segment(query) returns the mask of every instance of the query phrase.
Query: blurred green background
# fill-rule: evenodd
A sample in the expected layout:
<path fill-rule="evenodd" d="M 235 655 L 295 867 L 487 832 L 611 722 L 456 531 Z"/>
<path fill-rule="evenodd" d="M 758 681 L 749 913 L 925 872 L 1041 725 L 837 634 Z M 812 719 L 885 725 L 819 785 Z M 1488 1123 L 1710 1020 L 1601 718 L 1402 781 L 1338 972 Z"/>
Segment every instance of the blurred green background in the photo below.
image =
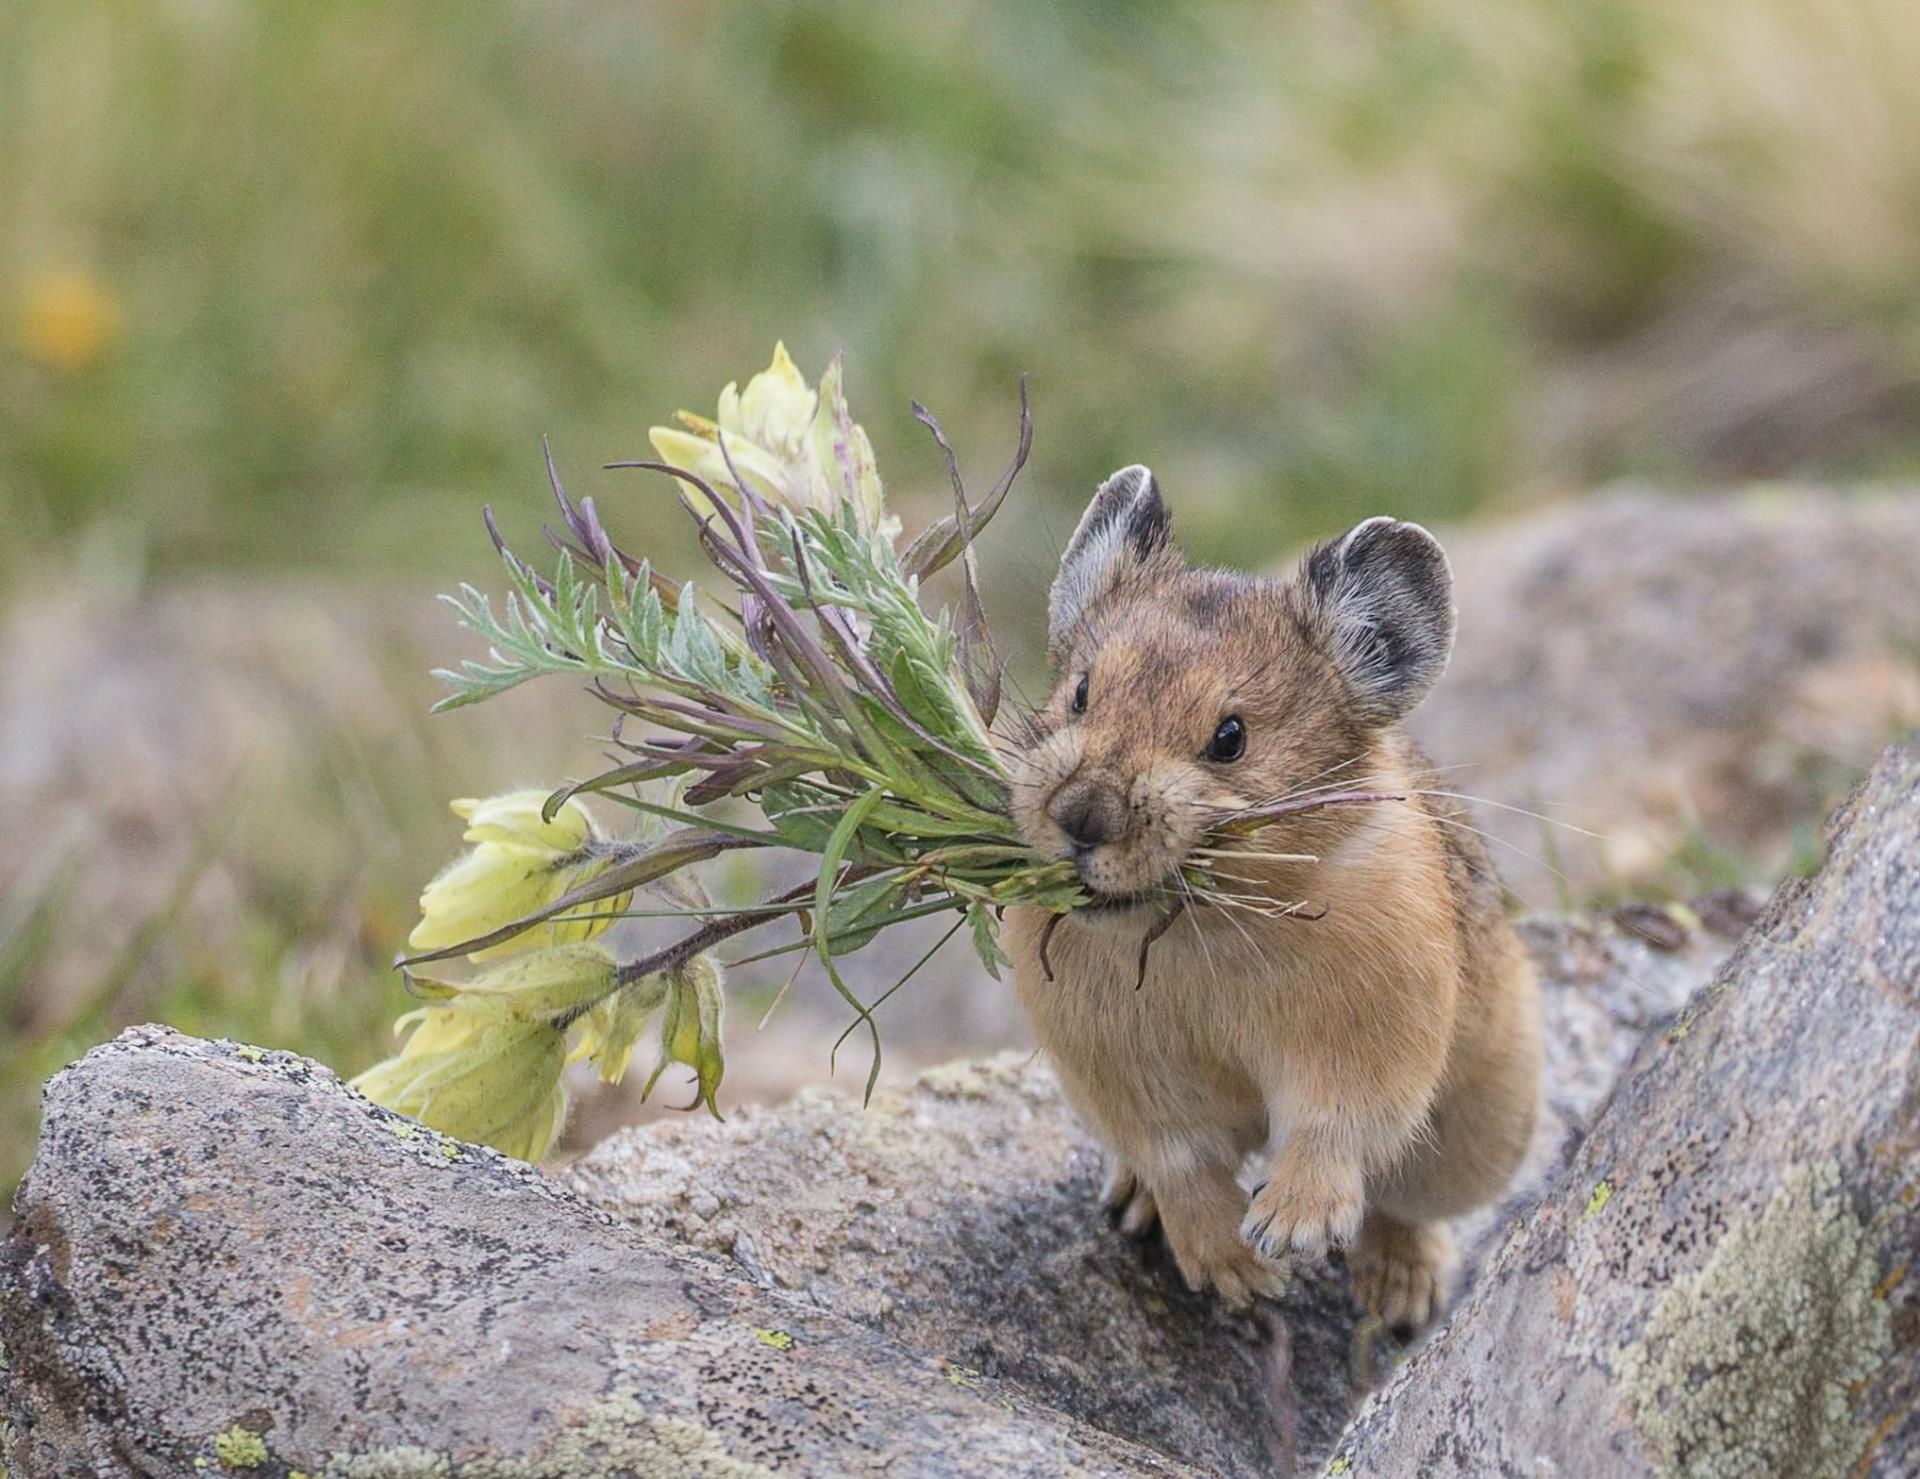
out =
<path fill-rule="evenodd" d="M 1909 0 L 1368 0 L 1364 3 L 791 3 L 240 4 L 240 0 L 14 0 L 0 11 L 0 598 L 7 620 L 0 767 L 10 834 L 0 873 L 0 1186 L 24 1163 L 38 1078 L 90 1041 L 142 1016 L 314 1051 L 348 1071 L 377 1055 L 400 995 L 383 969 L 423 878 L 456 844 L 447 795 L 555 773 L 583 754 L 591 712 L 524 705 L 488 728 L 425 720 L 426 668 L 464 649 L 423 600 L 442 581 L 491 575 L 478 504 L 528 539 L 543 513 L 539 437 L 634 545 L 690 568 L 691 551 L 660 490 L 595 469 L 643 450 L 645 426 L 762 366 L 781 336 L 810 376 L 845 346 L 852 397 L 910 526 L 942 499 L 942 471 L 906 403 L 934 406 L 978 477 L 1010 447 L 1017 375 L 1030 371 L 1038 434 L 1029 480 L 986 546 L 995 609 L 1029 613 L 1057 543 L 1100 474 L 1150 458 L 1196 554 L 1247 565 L 1380 510 L 1440 522 L 1571 495 L 1620 476 L 1688 487 L 1807 473 L 1873 480 L 1920 469 L 1920 10 Z"/>

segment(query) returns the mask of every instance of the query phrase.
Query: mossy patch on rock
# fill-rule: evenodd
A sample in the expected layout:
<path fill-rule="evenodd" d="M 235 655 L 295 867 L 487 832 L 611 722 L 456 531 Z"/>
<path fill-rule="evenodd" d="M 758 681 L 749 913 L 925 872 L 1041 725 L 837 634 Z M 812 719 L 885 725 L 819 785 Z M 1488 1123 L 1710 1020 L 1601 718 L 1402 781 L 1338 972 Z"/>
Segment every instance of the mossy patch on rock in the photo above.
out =
<path fill-rule="evenodd" d="M 231 1470 L 248 1470 L 256 1468 L 265 1463 L 270 1455 L 267 1446 L 261 1435 L 239 1424 L 215 1436 L 213 1445 L 215 1456 L 224 1467 Z"/>
<path fill-rule="evenodd" d="M 1890 1347 L 1888 1309 L 1876 1292 L 1880 1277 L 1875 1239 L 1840 1199 L 1840 1171 L 1832 1164 L 1791 1166 L 1760 1216 L 1730 1230 L 1703 1268 L 1674 1282 L 1656 1303 L 1641 1339 L 1615 1352 L 1613 1371 L 1663 1469 L 1704 1479 L 1740 1479 L 1753 1474 L 1843 1474 L 1853 1466 L 1871 1435 L 1853 1412 L 1852 1388 L 1873 1375 Z"/>

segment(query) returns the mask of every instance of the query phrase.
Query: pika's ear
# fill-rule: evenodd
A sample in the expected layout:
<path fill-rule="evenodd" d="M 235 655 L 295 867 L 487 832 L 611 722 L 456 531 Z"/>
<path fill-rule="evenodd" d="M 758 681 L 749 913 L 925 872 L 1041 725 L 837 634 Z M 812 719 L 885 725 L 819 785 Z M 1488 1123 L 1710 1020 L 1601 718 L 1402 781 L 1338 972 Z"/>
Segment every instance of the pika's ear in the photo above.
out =
<path fill-rule="evenodd" d="M 1168 548 L 1171 541 L 1171 519 L 1149 468 L 1134 464 L 1115 473 L 1103 483 L 1088 506 L 1065 551 L 1048 599 L 1048 649 L 1057 658 L 1077 622 L 1094 604 Z"/>
<path fill-rule="evenodd" d="M 1365 721 L 1388 724 L 1413 710 L 1442 674 L 1451 654 L 1455 627 L 1450 564 L 1438 541 L 1420 525 L 1379 517 L 1364 521 L 1342 537 L 1313 549 L 1303 565 L 1302 586 L 1319 622 L 1328 651 Z"/>

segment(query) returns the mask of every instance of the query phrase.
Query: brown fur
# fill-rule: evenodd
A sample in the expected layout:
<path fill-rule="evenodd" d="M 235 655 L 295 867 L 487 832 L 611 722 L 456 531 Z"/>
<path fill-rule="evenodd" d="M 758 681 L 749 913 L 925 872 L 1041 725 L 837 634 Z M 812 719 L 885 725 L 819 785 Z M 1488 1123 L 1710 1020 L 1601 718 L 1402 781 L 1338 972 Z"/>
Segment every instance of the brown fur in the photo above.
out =
<path fill-rule="evenodd" d="M 1187 907 L 1151 949 L 1139 989 L 1135 967 L 1143 935 L 1181 901 L 1176 872 L 1225 809 L 1260 805 L 1312 784 L 1410 791 L 1423 785 L 1423 759 L 1395 726 L 1364 718 L 1337 665 L 1337 646 L 1305 580 L 1282 583 L 1192 570 L 1164 544 L 1123 563 L 1110 586 L 1054 636 L 1057 688 L 1035 721 L 1016 774 L 1015 812 L 1031 844 L 1052 857 L 1076 855 L 1049 809 L 1068 782 L 1109 785 L 1125 800 L 1125 833 L 1079 854 L 1083 878 L 1102 896 L 1146 896 L 1138 907 L 1072 913 L 1041 944 L 1050 915 L 1034 907 L 1011 911 L 1005 936 L 1022 1002 L 1070 1097 L 1117 1157 L 1107 1195 L 1129 1232 L 1149 1231 L 1157 1214 L 1184 1277 L 1236 1301 L 1281 1287 L 1284 1254 L 1353 1241 L 1356 1291 L 1390 1323 L 1419 1323 L 1436 1309 L 1451 1249 L 1441 1222 L 1495 1197 L 1518 1164 L 1533 1125 L 1540 1061 L 1537 990 L 1478 839 L 1423 799 L 1326 808 L 1265 826 L 1248 851 L 1315 855 L 1315 863 L 1242 858 L 1220 866 L 1241 880 L 1224 885 L 1266 901 L 1327 907 L 1324 917 L 1271 919 L 1212 906 Z M 1231 713 L 1247 724 L 1247 753 L 1232 765 L 1201 758 L 1216 725 Z M 1265 1160 L 1251 1201 L 1235 1178 L 1252 1151 Z M 1086 712 L 1071 712 L 1080 675 L 1089 680 Z"/>

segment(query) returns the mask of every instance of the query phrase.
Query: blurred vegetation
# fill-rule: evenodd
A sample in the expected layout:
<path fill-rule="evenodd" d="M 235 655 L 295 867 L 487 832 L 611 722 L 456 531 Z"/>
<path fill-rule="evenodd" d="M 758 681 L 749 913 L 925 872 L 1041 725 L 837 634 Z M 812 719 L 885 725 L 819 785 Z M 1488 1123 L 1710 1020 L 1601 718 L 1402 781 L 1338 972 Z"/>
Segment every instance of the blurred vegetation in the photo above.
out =
<path fill-rule="evenodd" d="M 110 661 L 156 641 L 151 597 L 211 571 L 278 595 L 292 572 L 411 589 L 488 572 L 476 505 L 491 499 L 516 540 L 542 515 L 537 439 L 549 432 L 576 491 L 595 491 L 629 543 L 693 567 L 665 497 L 594 469 L 644 449 L 644 426 L 758 367 L 782 335 L 810 374 L 847 346 L 852 396 L 901 501 L 940 499 L 941 469 L 906 411 L 910 394 L 937 408 L 971 466 L 998 466 L 1011 438 L 1015 376 L 1031 371 L 1039 437 L 1029 483 L 988 538 L 989 602 L 1032 599 L 1087 490 L 1113 465 L 1150 458 L 1197 553 L 1246 565 L 1375 511 L 1443 521 L 1639 474 L 1679 484 L 1801 473 L 1878 477 L 1920 468 L 1920 10 L 1909 0 L 1305 0 L 724 4 L 720 0 L 240 4 L 240 0 L 17 0 L 0 10 L 0 595 L 18 617 L 52 585 L 125 582 L 102 620 L 120 649 L 69 653 L 97 708 L 22 712 L 62 687 L 10 679 L 0 726 L 0 789 L 59 784 L 117 794 L 131 762 L 23 768 L 6 735 L 171 731 L 217 786 L 179 785 L 178 807 L 38 793 L 5 814 L 39 844 L 0 866 L 1 1184 L 23 1160 L 34 1078 L 134 1015 L 315 1050 L 349 1072 L 379 1054 L 396 987 L 374 986 L 420 882 L 453 838 L 438 809 L 454 790 L 542 777 L 532 721 L 457 764 L 412 728 L 438 648 L 378 648 L 410 676 L 339 677 L 387 720 L 330 713 L 272 740 L 242 799 L 230 787 L 247 745 L 208 755 L 180 710 L 124 703 L 147 670 Z M 151 876 L 75 961 L 48 956 L 106 837 Z M 306 651 L 268 661 L 232 712 L 308 703 Z M 225 614 L 211 636 L 183 617 L 179 650 L 227 663 L 274 618 Z"/>
<path fill-rule="evenodd" d="M 1911 470 L 1920 460 L 1920 14 L 1908 1 L 1414 0 L 1355 3 L 820 3 L 245 5 L 234 0 L 17 0 L 0 19 L 0 270 L 21 332 L 0 363 L 0 517 L 14 563 L 104 518 L 133 525 L 165 569 L 206 563 L 469 568 L 476 499 L 531 510 L 541 432 L 579 473 L 639 448 L 646 419 L 758 367 L 782 334 L 809 371 L 849 346 L 855 395 L 896 483 L 938 484 L 905 401 L 925 399 L 984 463 L 1004 440 L 1015 374 L 1032 370 L 1040 431 L 1036 472 L 1055 532 L 1102 471 L 1150 455 L 1202 546 L 1247 560 L 1381 509 L 1434 519 L 1634 472 L 1677 478 Z M 64 295 L 67 330 L 30 330 Z"/>

